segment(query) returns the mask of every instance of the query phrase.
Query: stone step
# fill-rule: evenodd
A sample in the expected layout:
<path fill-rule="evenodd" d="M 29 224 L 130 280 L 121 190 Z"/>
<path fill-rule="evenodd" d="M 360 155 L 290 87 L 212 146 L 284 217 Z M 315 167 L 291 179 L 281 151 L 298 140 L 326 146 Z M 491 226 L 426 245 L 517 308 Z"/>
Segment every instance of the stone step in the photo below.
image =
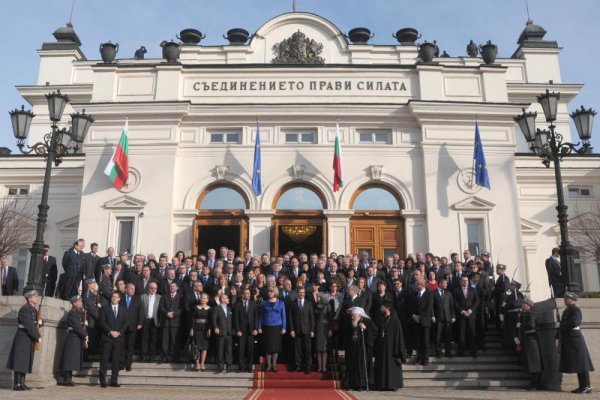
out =
<path fill-rule="evenodd" d="M 438 380 L 416 379 L 410 379 L 408 380 L 404 380 L 404 388 L 429 387 L 441 387 L 465 389 L 501 388 L 525 388 L 529 386 L 529 380 L 527 379 L 520 380 L 514 379 L 507 380 L 487 379 L 475 379 L 453 380 Z"/>
<path fill-rule="evenodd" d="M 416 379 L 421 380 L 469 380 L 473 379 L 484 380 L 520 380 L 522 379 L 529 380 L 530 376 L 522 370 L 510 371 L 453 371 L 455 370 L 449 371 L 433 371 L 429 372 L 419 371 L 403 371 L 403 376 L 405 380 L 409 380 L 411 381 Z"/>
<path fill-rule="evenodd" d="M 453 364 L 439 363 L 431 364 L 428 366 L 424 366 L 412 364 L 403 364 L 403 371 L 418 371 L 422 373 L 439 372 L 441 373 L 445 371 L 453 372 L 460 371 L 518 371 L 523 370 L 521 366 L 515 363 L 500 363 L 495 362 L 491 363 L 459 363 Z"/>
<path fill-rule="evenodd" d="M 254 374 L 250 373 L 229 372 L 225 374 L 220 372 L 216 368 L 208 369 L 202 372 L 189 369 L 186 370 L 182 369 L 142 369 L 134 367 L 132 371 L 121 371 L 119 374 L 120 377 L 162 377 L 170 379 L 173 378 L 192 378 L 229 379 L 239 379 L 252 380 Z M 92 368 L 90 369 L 85 369 L 76 373 L 76 375 L 81 377 L 86 376 L 98 376 L 99 371 L 98 368 Z"/>
<path fill-rule="evenodd" d="M 224 374 L 217 380 L 217 374 L 211 373 L 203 377 L 199 375 L 193 378 L 173 376 L 165 377 L 143 376 L 128 376 L 125 374 L 119 374 L 119 384 L 128 386 L 183 387 L 194 387 L 221 388 L 230 387 L 251 389 L 254 381 L 250 378 L 236 378 L 233 373 Z M 85 385 L 99 385 L 99 380 L 97 373 L 92 376 L 73 376 L 73 380 L 76 384 Z M 110 372 L 107 379 L 110 382 Z"/>

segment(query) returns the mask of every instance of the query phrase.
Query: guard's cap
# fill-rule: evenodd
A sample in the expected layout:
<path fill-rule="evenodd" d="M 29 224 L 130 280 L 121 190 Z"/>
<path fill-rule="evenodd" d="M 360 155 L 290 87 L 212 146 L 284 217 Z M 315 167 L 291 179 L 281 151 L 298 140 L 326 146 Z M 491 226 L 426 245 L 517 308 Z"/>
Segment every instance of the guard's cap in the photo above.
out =
<path fill-rule="evenodd" d="M 73 303 L 81 299 L 81 296 L 77 295 L 72 297 L 68 300 L 72 303 Z"/>
<path fill-rule="evenodd" d="M 532 307 L 535 305 L 534 301 L 532 299 L 525 297 L 526 298 L 522 299 L 520 303 L 523 304 L 527 304 Z"/>
<path fill-rule="evenodd" d="M 566 298 L 574 300 L 578 300 L 579 296 L 576 293 L 567 291 L 568 292 L 565 292 L 564 298 Z"/>
<path fill-rule="evenodd" d="M 518 289 L 520 289 L 522 285 L 518 282 L 514 280 L 512 280 L 510 284 L 514 286 Z"/>
<path fill-rule="evenodd" d="M 497 264 L 496 267 L 496 269 L 504 270 L 505 271 L 507 267 L 505 266 L 507 265 L 501 264 Z"/>
<path fill-rule="evenodd" d="M 35 296 L 39 296 L 40 294 L 35 290 L 31 290 L 24 293 L 24 297 L 27 299 L 28 299 Z"/>
<path fill-rule="evenodd" d="M 483 256 L 488 257 L 490 256 L 490 253 L 488 252 L 482 252 L 481 254 L 482 258 Z"/>

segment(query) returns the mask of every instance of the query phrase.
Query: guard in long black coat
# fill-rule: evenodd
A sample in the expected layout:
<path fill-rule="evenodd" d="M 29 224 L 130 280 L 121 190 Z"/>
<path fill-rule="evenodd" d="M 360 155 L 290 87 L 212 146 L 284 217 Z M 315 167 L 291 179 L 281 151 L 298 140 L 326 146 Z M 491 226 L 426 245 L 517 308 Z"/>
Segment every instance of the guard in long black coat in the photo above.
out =
<path fill-rule="evenodd" d="M 13 390 L 18 391 L 22 391 L 30 389 L 25 384 L 25 374 L 32 372 L 33 359 L 34 355 L 33 350 L 34 343 L 38 341 L 41 343 L 41 335 L 35 327 L 37 312 L 36 306 L 39 302 L 40 297 L 38 292 L 34 290 L 24 294 L 28 302 L 19 309 L 17 320 L 18 324 L 18 328 L 14 338 L 6 366 L 7 369 L 13 370 L 14 374 L 14 381 Z"/>
<path fill-rule="evenodd" d="M 582 314 L 581 310 L 577 305 L 578 296 L 574 293 L 570 292 L 566 292 L 564 298 L 566 308 L 563 312 L 560 322 L 560 356 L 559 371 L 563 373 L 577 373 L 579 383 L 579 387 L 572 392 L 575 393 L 591 393 L 591 388 L 589 372 L 594 370 L 584 337 L 581 332 L 580 328 L 582 320 Z"/>
<path fill-rule="evenodd" d="M 380 390 L 396 390 L 403 387 L 402 363 L 403 353 L 402 334 L 400 321 L 392 311 L 393 306 L 391 302 L 385 301 L 381 303 L 379 312 L 381 315 L 377 322 L 378 332 L 377 338 L 375 342 L 374 351 L 375 360 L 374 365 L 374 382 L 376 387 Z"/>
<path fill-rule="evenodd" d="M 520 337 L 516 338 L 515 342 L 518 344 L 520 343 L 522 348 L 522 358 L 524 370 L 531 374 L 531 384 L 529 390 L 537 390 L 541 389 L 541 382 L 542 362 L 536 330 L 536 317 L 533 309 L 534 305 L 533 301 L 529 299 L 524 299 L 521 304 L 522 311 L 520 315 L 520 320 L 521 324 L 519 330 Z"/>
<path fill-rule="evenodd" d="M 98 322 L 100 305 L 99 301 L 98 286 L 94 278 L 86 279 L 87 290 L 83 296 L 84 309 L 87 313 L 87 324 L 86 329 L 89 340 L 88 341 L 88 349 L 84 354 L 84 358 L 91 354 L 98 354 L 100 347 L 100 340 L 98 332 L 99 328 L 99 324 Z"/>
<path fill-rule="evenodd" d="M 519 291 L 521 284 L 513 280 L 510 285 L 510 290 L 506 295 L 503 307 L 504 323 L 503 336 L 503 340 L 505 348 L 515 351 L 514 337 L 516 336 L 516 326 L 518 322 L 518 317 L 521 310 L 520 306 L 521 302 L 524 298 L 524 295 Z"/>
<path fill-rule="evenodd" d="M 67 313 L 67 333 L 63 351 L 61 364 L 62 380 L 57 384 L 61 386 L 75 386 L 72 377 L 73 371 L 79 371 L 83 369 L 83 344 L 88 338 L 83 319 L 83 314 L 84 310 L 82 298 L 79 296 L 75 296 L 70 299 L 73 308 Z"/>

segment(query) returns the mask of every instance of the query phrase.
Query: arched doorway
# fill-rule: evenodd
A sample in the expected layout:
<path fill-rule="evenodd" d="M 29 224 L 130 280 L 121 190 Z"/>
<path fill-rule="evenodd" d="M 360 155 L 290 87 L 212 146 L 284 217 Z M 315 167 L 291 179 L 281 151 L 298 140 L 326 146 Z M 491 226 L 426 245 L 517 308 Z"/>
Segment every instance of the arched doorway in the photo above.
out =
<path fill-rule="evenodd" d="M 403 204 L 399 195 L 389 187 L 379 184 L 368 184 L 359 188 L 354 194 L 350 202 L 350 208 L 354 210 L 354 214 L 350 219 L 351 247 L 352 253 L 367 252 L 372 258 L 383 259 L 398 253 L 401 257 L 405 257 L 404 222 L 401 212 Z"/>
<path fill-rule="evenodd" d="M 273 207 L 277 212 L 272 220 L 271 249 L 273 255 L 277 255 L 292 251 L 296 254 L 303 252 L 309 254 L 313 252 L 319 254 L 326 252 L 326 220 L 322 212 L 327 206 L 327 202 L 320 192 L 310 184 L 294 182 L 283 187 L 274 198 Z"/>
<path fill-rule="evenodd" d="M 207 187 L 199 197 L 196 203 L 197 214 L 194 225 L 193 250 L 194 254 L 206 254 L 208 249 L 213 248 L 217 249 L 222 246 L 235 250 L 237 256 L 241 254 L 248 248 L 248 223 L 245 211 L 249 206 L 248 200 L 242 191 L 232 185 L 220 183 Z"/>

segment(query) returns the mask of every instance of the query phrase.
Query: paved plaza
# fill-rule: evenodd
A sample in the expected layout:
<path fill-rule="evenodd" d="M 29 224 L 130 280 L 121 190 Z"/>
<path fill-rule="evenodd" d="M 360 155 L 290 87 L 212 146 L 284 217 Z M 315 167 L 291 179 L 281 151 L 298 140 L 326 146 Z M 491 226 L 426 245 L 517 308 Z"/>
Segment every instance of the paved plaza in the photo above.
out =
<path fill-rule="evenodd" d="M 42 397 L 47 400 L 57 399 L 64 400 L 73 400 L 106 398 L 107 396 L 121 400 L 137 400 L 141 398 L 145 400 L 178 400 L 189 399 L 200 394 L 203 400 L 217 399 L 222 400 L 241 400 L 248 394 L 248 390 L 243 389 L 217 389 L 213 388 L 199 389 L 164 387 L 160 388 L 154 387 L 146 389 L 139 387 L 105 388 L 85 386 L 78 386 L 73 388 L 55 387 L 27 392 L 16 392 L 6 389 L 0 390 L 0 398 L 4 400 L 14 399 L 25 400 L 38 400 Z M 529 392 L 522 390 L 504 390 L 500 389 L 486 390 L 461 390 L 438 388 L 413 388 L 400 390 L 396 392 L 352 392 L 359 400 L 394 399 L 418 400 L 435 399 L 460 400 L 465 399 L 522 400 L 520 399 L 543 400 L 600 399 L 600 392 L 584 395 L 576 395 L 565 392 Z"/>

